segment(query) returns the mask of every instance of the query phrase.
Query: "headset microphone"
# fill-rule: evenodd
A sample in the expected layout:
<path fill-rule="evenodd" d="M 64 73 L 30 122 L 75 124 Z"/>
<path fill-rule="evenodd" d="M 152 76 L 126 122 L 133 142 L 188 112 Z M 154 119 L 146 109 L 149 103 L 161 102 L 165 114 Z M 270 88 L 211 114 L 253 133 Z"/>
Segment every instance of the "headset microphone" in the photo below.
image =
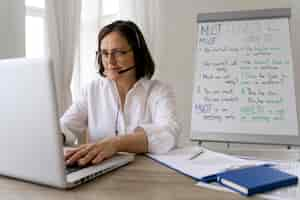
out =
<path fill-rule="evenodd" d="M 119 74 L 121 74 L 131 70 L 135 68 L 135 65 L 131 66 L 131 67 L 118 71 Z"/>

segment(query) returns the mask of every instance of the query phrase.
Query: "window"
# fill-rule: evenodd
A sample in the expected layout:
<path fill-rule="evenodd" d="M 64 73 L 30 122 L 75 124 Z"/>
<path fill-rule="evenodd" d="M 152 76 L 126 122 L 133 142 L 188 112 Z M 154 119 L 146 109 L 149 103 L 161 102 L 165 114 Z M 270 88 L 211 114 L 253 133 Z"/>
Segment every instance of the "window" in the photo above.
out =
<path fill-rule="evenodd" d="M 45 0 L 25 0 L 26 11 L 25 26 L 25 36 L 26 34 L 25 41 L 25 47 L 26 57 L 30 58 L 34 58 L 41 57 L 45 55 Z"/>
<path fill-rule="evenodd" d="M 100 27 L 102 27 L 106 25 L 119 18 L 119 1 L 121 0 L 102 0 L 101 3 L 101 12 Z"/>
<path fill-rule="evenodd" d="M 117 14 L 119 10 L 119 0 L 103 0 L 102 3 L 102 15 L 104 16 Z"/>
<path fill-rule="evenodd" d="M 72 88 L 80 88 L 92 80 L 98 77 L 95 57 L 95 53 L 97 49 L 97 35 L 100 28 L 118 18 L 119 12 L 119 0 L 82 0 L 81 21 L 80 46 L 80 66 L 81 66 L 78 72 L 79 87 L 75 86 Z"/>

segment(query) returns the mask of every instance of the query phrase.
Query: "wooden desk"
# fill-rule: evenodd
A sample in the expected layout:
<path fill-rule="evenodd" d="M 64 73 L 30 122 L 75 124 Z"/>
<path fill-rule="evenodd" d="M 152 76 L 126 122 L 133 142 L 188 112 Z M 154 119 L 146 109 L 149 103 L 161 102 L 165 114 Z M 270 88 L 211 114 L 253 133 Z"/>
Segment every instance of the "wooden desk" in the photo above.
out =
<path fill-rule="evenodd" d="M 182 200 L 197 200 L 201 199 L 210 200 L 245 199 L 249 199 L 238 194 L 217 191 L 199 187 L 194 185 L 196 182 L 189 178 L 163 166 L 148 158 L 143 156 L 137 156 L 135 162 L 128 165 L 117 170 L 107 174 L 92 181 L 70 190 L 61 190 L 37 185 L 3 177 L 0 177 L 0 198 L 7 200 L 91 200 L 113 200 L 117 199 L 126 200 Z M 259 198 L 250 198 L 254 200 Z"/>

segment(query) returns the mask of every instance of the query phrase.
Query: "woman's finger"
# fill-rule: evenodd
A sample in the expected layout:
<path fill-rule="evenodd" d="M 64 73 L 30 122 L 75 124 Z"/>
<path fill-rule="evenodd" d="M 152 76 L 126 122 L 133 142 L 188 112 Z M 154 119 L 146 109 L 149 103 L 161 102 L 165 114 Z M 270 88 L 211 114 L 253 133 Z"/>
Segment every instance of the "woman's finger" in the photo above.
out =
<path fill-rule="evenodd" d="M 78 164 L 81 166 L 83 166 L 89 163 L 98 155 L 99 151 L 99 150 L 95 148 L 93 149 L 86 154 L 85 156 L 78 160 Z"/>
<path fill-rule="evenodd" d="M 70 156 L 70 157 L 66 162 L 67 165 L 71 165 L 78 161 L 78 160 L 86 155 L 93 147 L 93 145 L 87 145 L 80 147 L 80 148 L 76 153 L 72 153 L 74 154 Z"/>
<path fill-rule="evenodd" d="M 65 161 L 69 159 L 73 154 L 85 148 L 86 148 L 86 144 L 82 145 L 79 145 L 81 146 L 73 148 L 67 148 L 65 151 L 64 149 L 64 153 Z"/>
<path fill-rule="evenodd" d="M 92 160 L 92 164 L 98 164 L 102 162 L 105 158 L 104 152 L 99 152 L 101 153 L 98 153 L 96 157 Z"/>
<path fill-rule="evenodd" d="M 65 161 L 69 159 L 72 155 L 80 150 L 80 148 L 72 148 L 74 149 L 69 149 L 64 152 L 64 157 Z"/>

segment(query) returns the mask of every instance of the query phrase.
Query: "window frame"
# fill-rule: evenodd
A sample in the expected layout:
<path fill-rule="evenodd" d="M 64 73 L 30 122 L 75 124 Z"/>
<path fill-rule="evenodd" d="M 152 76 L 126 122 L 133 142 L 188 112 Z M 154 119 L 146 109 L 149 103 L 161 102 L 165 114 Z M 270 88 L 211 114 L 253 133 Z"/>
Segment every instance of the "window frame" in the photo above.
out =
<path fill-rule="evenodd" d="M 25 4 L 25 34 L 26 35 L 28 34 L 26 30 L 27 30 L 26 17 L 37 17 L 42 19 L 44 23 L 44 28 L 45 30 L 46 25 L 46 12 L 45 7 L 38 7 L 31 5 L 26 5 L 26 1 Z M 32 57 L 32 56 L 31 54 L 30 56 L 27 50 L 29 49 L 28 46 L 26 39 L 26 37 L 25 35 L 25 55 L 27 57 Z M 43 30 L 44 35 L 43 36 L 44 39 L 46 36 L 46 32 Z M 45 50 L 42 55 L 43 56 L 45 56 Z M 46 43 L 46 41 L 44 41 L 44 46 Z M 36 57 L 37 56 L 33 56 L 34 57 Z"/>

